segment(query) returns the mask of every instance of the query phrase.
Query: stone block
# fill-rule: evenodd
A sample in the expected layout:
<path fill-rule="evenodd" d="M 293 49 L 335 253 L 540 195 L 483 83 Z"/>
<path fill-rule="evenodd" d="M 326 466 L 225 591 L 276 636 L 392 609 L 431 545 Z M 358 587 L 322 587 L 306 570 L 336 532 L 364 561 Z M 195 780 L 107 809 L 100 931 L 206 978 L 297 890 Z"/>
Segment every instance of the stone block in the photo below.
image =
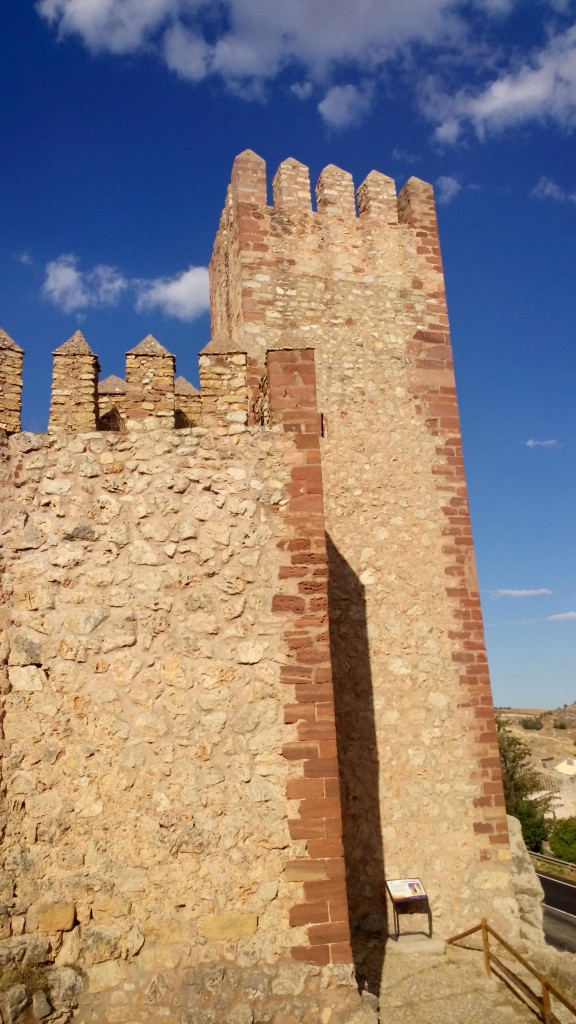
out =
<path fill-rule="evenodd" d="M 75 903 L 38 903 L 31 906 L 26 916 L 26 932 L 40 931 L 44 932 L 69 931 L 74 927 L 75 919 Z"/>
<path fill-rule="evenodd" d="M 206 915 L 201 918 L 199 924 L 200 931 L 206 938 L 217 941 L 223 941 L 251 936 L 255 933 L 258 925 L 258 919 L 255 914 L 241 913 Z"/>
<path fill-rule="evenodd" d="M 112 919 L 120 919 L 125 918 L 129 915 L 131 907 L 131 901 L 123 897 L 102 895 L 96 898 L 92 906 L 92 917 L 96 923 L 104 923 Z"/>
<path fill-rule="evenodd" d="M 71 931 L 66 933 L 63 937 L 61 947 L 55 961 L 57 967 L 72 966 L 78 962 L 80 956 L 81 948 L 80 927 L 76 927 Z"/>
<path fill-rule="evenodd" d="M 125 965 L 117 960 L 114 960 L 96 964 L 88 968 L 86 972 L 88 980 L 88 991 L 91 993 L 98 993 L 115 988 L 122 983 L 125 977 Z"/>

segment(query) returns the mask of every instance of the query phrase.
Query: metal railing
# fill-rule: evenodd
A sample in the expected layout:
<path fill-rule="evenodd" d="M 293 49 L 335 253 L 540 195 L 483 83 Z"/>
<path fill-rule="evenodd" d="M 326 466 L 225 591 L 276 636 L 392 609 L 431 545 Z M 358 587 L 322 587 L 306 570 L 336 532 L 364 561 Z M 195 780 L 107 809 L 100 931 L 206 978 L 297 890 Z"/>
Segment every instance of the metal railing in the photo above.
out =
<path fill-rule="evenodd" d="M 562 868 L 576 869 L 576 863 L 567 861 L 551 856 L 546 855 L 532 851 L 530 851 L 530 856 Z"/>
<path fill-rule="evenodd" d="M 555 997 L 576 1018 L 576 1007 L 558 989 L 548 978 L 534 967 L 516 950 L 489 925 L 486 918 L 482 918 L 481 923 L 448 939 L 447 944 L 453 944 L 476 933 L 481 932 L 483 959 L 485 973 L 489 977 L 494 973 L 496 977 L 503 975 L 502 980 L 506 979 L 517 996 L 526 1000 L 531 1007 L 536 1009 L 546 1024 L 559 1024 L 558 1018 L 552 1013 L 551 996 Z M 540 983 L 540 995 L 520 978 L 490 950 L 490 935 L 502 946 Z"/>

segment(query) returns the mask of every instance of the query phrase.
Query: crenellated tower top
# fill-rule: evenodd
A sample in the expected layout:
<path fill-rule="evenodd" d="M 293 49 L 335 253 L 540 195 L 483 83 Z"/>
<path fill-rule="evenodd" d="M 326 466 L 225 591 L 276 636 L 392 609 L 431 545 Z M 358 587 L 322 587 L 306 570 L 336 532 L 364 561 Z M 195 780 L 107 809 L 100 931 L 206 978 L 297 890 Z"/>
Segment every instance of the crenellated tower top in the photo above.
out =
<path fill-rule="evenodd" d="M 334 317 L 334 281 L 339 280 L 336 305 L 345 305 L 348 285 L 363 288 L 366 277 L 392 267 L 404 284 L 414 276 L 436 293 L 443 280 L 437 242 L 437 229 L 432 185 L 411 177 L 398 196 L 393 178 L 372 170 L 355 192 L 352 174 L 332 164 L 323 169 L 315 186 L 315 209 L 312 202 L 309 168 L 291 157 L 281 163 L 272 180 L 272 205 L 268 205 L 266 162 L 249 149 L 236 158 L 210 266 L 212 335 L 209 351 L 244 350 L 261 360 L 266 348 L 284 345 L 288 336 L 292 344 L 299 333 L 303 346 L 318 340 L 318 327 Z M 426 259 L 428 244 L 435 248 L 434 260 Z M 386 275 L 387 287 L 391 284 L 389 271 Z"/>

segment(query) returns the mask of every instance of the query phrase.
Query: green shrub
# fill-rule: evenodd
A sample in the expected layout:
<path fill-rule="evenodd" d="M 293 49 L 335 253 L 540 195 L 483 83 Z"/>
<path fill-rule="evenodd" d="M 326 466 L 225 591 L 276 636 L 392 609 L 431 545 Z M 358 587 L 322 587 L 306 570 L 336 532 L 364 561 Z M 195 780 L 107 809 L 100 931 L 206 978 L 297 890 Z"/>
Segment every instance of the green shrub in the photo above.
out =
<path fill-rule="evenodd" d="M 534 717 L 528 717 L 521 720 L 522 727 L 526 730 L 541 730 L 543 726 L 542 720 Z"/>
<path fill-rule="evenodd" d="M 553 854 L 560 859 L 572 863 L 576 863 L 576 817 L 570 817 L 565 819 L 561 819 L 555 822 L 551 829 L 549 838 L 550 846 Z"/>
<path fill-rule="evenodd" d="M 542 843 L 547 839 L 549 830 L 546 820 L 542 811 L 530 799 L 522 802 L 517 806 L 515 815 L 519 820 L 521 825 L 523 838 L 526 846 L 528 850 L 537 853 L 542 851 Z"/>
<path fill-rule="evenodd" d="M 563 730 L 567 730 L 567 725 L 565 721 L 563 720 L 554 720 L 553 725 L 555 729 Z"/>

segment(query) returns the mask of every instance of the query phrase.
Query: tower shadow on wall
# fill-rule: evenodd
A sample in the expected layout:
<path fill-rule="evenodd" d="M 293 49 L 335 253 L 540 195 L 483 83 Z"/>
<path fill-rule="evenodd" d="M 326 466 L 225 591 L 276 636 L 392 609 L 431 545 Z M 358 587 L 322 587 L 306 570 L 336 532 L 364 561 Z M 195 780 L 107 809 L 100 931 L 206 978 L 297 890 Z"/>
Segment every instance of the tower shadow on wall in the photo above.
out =
<path fill-rule="evenodd" d="M 379 995 L 387 932 L 387 910 L 385 892 L 385 871 L 380 812 L 379 773 L 374 702 L 368 640 L 366 606 L 363 585 L 327 535 L 329 574 L 328 589 L 331 657 L 333 670 L 336 728 L 343 815 L 343 837 L 353 958 L 359 987 Z"/>

